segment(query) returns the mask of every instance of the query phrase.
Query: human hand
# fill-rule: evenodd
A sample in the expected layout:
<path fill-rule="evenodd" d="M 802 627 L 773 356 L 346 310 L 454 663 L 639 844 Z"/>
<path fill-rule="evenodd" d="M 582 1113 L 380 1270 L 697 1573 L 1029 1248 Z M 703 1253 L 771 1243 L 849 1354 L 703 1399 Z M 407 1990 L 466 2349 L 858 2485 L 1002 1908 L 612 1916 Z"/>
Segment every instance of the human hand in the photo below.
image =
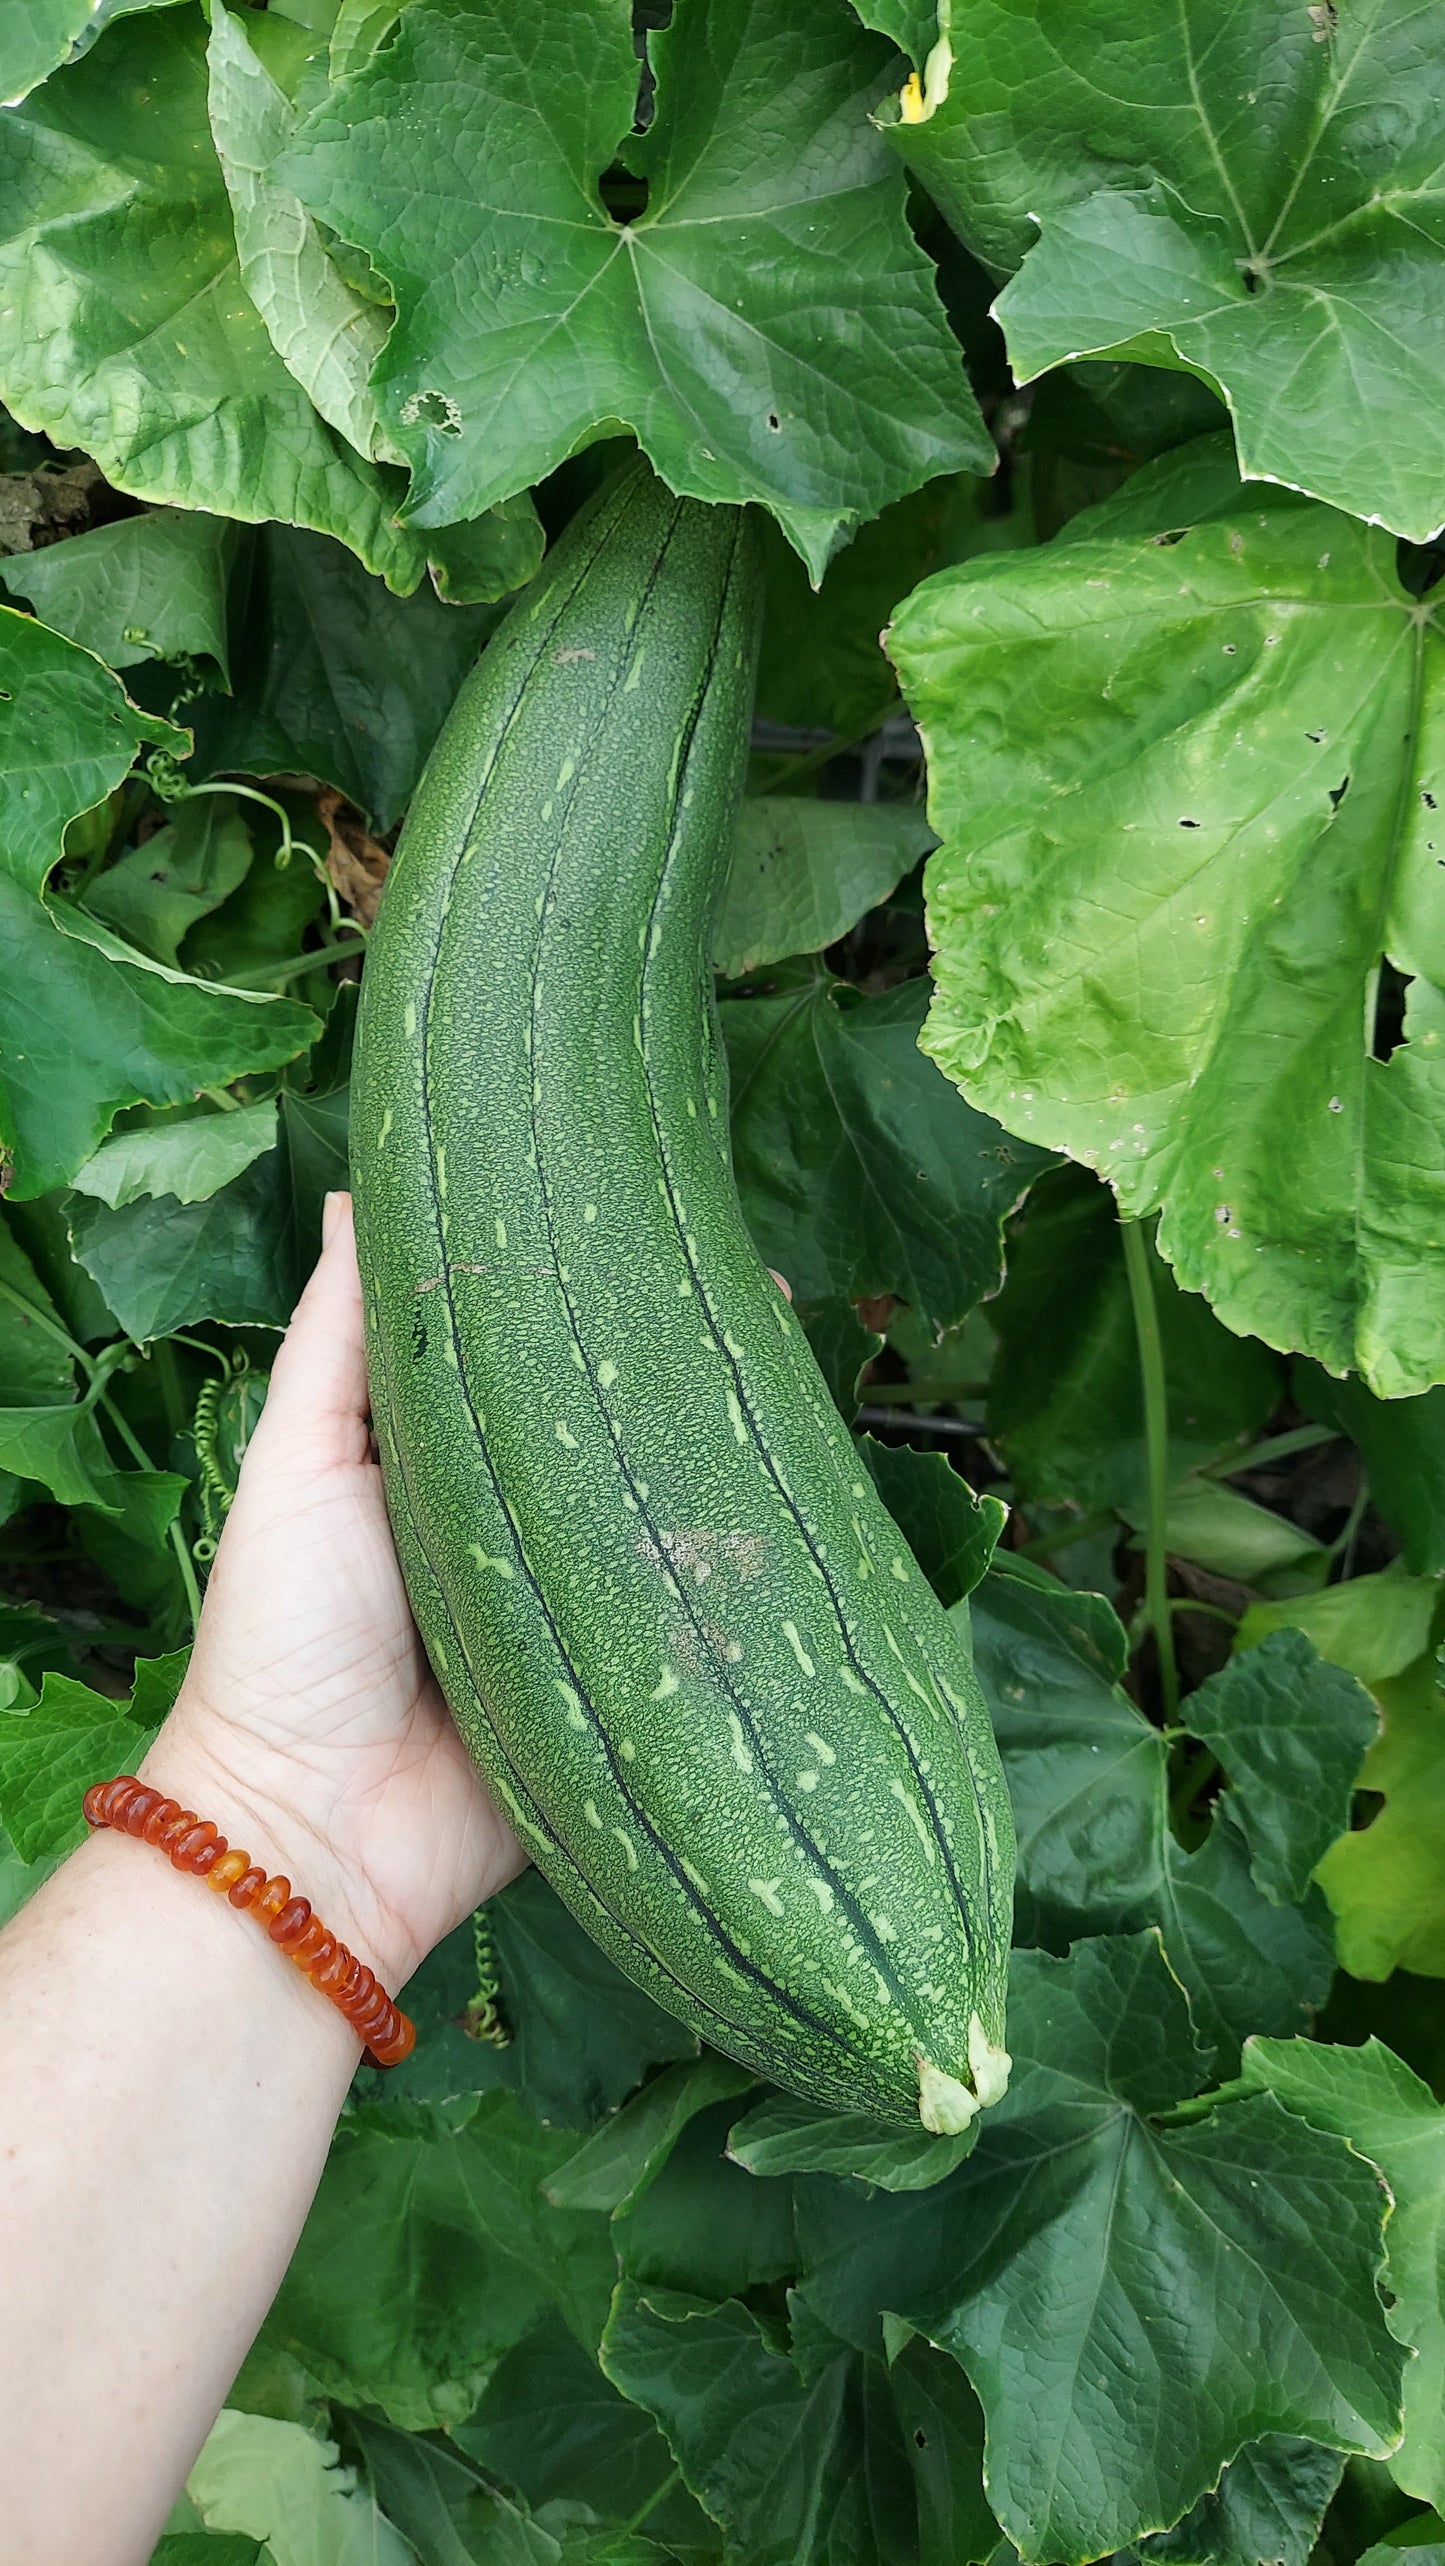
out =
<path fill-rule="evenodd" d="M 215 1561 L 190 1667 L 179 1700 L 146 1759 L 142 1776 L 213 1820 L 271 1871 L 279 1870 L 395 1992 L 433 1945 L 525 1862 L 510 1829 L 483 1789 L 438 1691 L 411 1618 L 370 1445 L 360 1286 L 349 1196 L 327 1198 L 322 1255 L 286 1333 Z"/>

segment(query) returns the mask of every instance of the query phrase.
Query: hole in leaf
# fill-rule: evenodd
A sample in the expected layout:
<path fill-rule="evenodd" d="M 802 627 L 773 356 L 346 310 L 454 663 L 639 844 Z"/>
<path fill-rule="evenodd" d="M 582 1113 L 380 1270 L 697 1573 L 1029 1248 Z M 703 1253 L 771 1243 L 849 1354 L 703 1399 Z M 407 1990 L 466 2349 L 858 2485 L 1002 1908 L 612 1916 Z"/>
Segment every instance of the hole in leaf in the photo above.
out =
<path fill-rule="evenodd" d="M 1432 811 L 1436 810 L 1438 806 L 1436 798 L 1428 789 L 1422 789 L 1421 798 L 1424 807 Z"/>
<path fill-rule="evenodd" d="M 435 389 L 428 389 L 413 396 L 405 403 L 401 415 L 404 424 L 420 424 L 437 429 L 445 435 L 459 437 L 462 433 L 462 416 L 456 405 L 447 394 Z"/>
<path fill-rule="evenodd" d="M 921 2450 L 927 2447 L 927 2435 L 922 2429 L 915 2429 L 913 2436 L 915 2447 Z"/>
<path fill-rule="evenodd" d="M 1380 964 L 1376 990 L 1372 1039 L 1372 1054 L 1377 1061 L 1388 1062 L 1404 1040 L 1406 1001 L 1412 975 L 1402 973 L 1387 957 Z"/>
<path fill-rule="evenodd" d="M 1263 280 L 1258 269 L 1250 264 L 1246 264 L 1242 271 L 1244 287 L 1247 294 L 1254 295 L 1260 291 Z"/>
<path fill-rule="evenodd" d="M 1182 540 L 1187 529 L 1179 528 L 1161 532 L 1150 540 L 1158 547 L 1172 547 Z"/>
<path fill-rule="evenodd" d="M 1348 772 L 1337 786 L 1329 789 L 1329 797 L 1334 808 L 1338 809 L 1349 787 L 1351 778 Z"/>
<path fill-rule="evenodd" d="M 611 220 L 620 227 L 626 227 L 639 220 L 647 210 L 649 198 L 649 184 L 646 178 L 635 173 L 619 162 L 614 162 L 603 175 L 599 187 L 602 203 Z"/>
<path fill-rule="evenodd" d="M 1200 828 L 1201 824 L 1196 818 L 1181 817 L 1178 824 L 1181 828 L 1194 830 Z"/>
<path fill-rule="evenodd" d="M 1354 1832 L 1365 1831 L 1372 1825 L 1385 1806 L 1384 1794 L 1371 1790 L 1356 1791 L 1352 1807 L 1351 1828 Z"/>
<path fill-rule="evenodd" d="M 778 414 L 770 411 L 767 415 L 767 426 L 771 432 L 780 432 L 781 421 Z"/>
<path fill-rule="evenodd" d="M 1306 731 L 1305 735 L 1312 744 L 1322 744 L 1325 734 L 1323 730 Z"/>

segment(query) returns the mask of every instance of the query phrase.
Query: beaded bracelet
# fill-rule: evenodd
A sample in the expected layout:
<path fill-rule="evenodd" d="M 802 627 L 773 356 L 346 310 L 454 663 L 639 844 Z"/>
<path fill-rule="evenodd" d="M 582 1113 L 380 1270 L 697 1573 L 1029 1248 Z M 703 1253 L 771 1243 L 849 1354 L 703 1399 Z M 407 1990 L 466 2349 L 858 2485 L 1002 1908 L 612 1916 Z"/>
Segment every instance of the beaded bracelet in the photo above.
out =
<path fill-rule="evenodd" d="M 132 1776 L 125 1775 L 92 1786 L 83 1799 L 84 1818 L 93 1829 L 112 1827 L 161 1848 L 177 1869 L 205 1878 L 210 1889 L 227 1894 L 231 1905 L 256 1915 L 276 1945 L 345 2016 L 364 2043 L 366 2062 L 382 2069 L 400 2063 L 415 2046 L 415 2025 L 392 2001 L 371 1971 L 323 1926 L 304 1897 L 294 1896 L 285 1876 L 268 1877 L 244 1850 L 230 1848 L 215 1826 Z"/>

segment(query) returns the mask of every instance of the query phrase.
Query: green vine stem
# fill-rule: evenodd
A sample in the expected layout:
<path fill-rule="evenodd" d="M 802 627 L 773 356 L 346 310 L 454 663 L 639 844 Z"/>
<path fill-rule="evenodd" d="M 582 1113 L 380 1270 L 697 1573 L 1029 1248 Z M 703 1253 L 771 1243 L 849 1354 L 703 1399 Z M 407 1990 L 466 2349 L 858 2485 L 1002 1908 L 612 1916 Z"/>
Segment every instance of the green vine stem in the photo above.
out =
<path fill-rule="evenodd" d="M 256 804 L 269 812 L 277 820 L 282 838 L 274 859 L 277 870 L 287 869 L 299 842 L 326 896 L 330 926 L 333 936 L 350 923 L 363 942 L 367 931 L 358 921 L 343 919 L 336 889 L 324 860 L 309 844 L 296 840 L 286 808 L 279 801 L 257 787 L 226 778 L 192 783 L 185 778 L 176 762 L 165 753 L 157 751 L 148 760 L 145 772 L 158 798 L 168 804 L 210 795 L 231 796 Z"/>
<path fill-rule="evenodd" d="M 1149 1247 L 1140 1223 L 1123 1218 L 1120 1223 L 1138 1347 L 1143 1395 L 1148 1489 L 1146 1552 L 1146 1621 L 1154 1633 L 1165 1717 L 1172 1723 L 1179 1708 L 1179 1686 L 1172 1617 L 1167 1587 L 1166 1517 L 1170 1481 L 1168 1405 L 1162 1341 L 1149 1264 Z"/>
<path fill-rule="evenodd" d="M 682 2482 L 682 2469 L 679 2463 L 664 2478 L 623 2526 L 621 2535 L 625 2538 L 635 2533 L 651 2517 L 664 2501 Z"/>
<path fill-rule="evenodd" d="M 358 925 L 352 937 L 322 945 L 279 964 L 235 975 L 229 985 L 239 988 L 269 988 L 282 986 L 332 962 L 362 953 L 365 949 L 365 935 Z"/>

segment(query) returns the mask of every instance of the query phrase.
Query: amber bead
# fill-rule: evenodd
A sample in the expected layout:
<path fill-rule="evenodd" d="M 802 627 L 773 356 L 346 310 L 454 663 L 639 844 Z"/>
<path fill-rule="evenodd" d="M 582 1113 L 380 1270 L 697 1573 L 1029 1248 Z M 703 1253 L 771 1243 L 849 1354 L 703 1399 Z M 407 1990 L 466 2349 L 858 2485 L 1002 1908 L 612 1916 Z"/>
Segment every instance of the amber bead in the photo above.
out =
<path fill-rule="evenodd" d="M 213 1823 L 207 1820 L 201 1820 L 171 1841 L 168 1848 L 171 1861 L 177 1869 L 199 1872 L 208 1867 L 209 1861 L 225 1850 L 225 1839 L 221 1838 Z"/>
<path fill-rule="evenodd" d="M 392 2019 L 392 2008 L 388 2000 L 358 2021 L 354 2021 L 352 2027 L 365 2046 L 370 2047 L 376 2039 L 386 2039 Z"/>
<path fill-rule="evenodd" d="M 239 1848 L 232 1848 L 222 1851 L 206 1875 L 209 1887 L 218 1892 L 231 1889 L 251 1869 L 249 1853 Z"/>
<path fill-rule="evenodd" d="M 154 1840 L 169 1857 L 176 1842 L 197 1825 L 197 1813 L 189 1810 L 180 1810 L 177 1815 L 163 1824 Z"/>
<path fill-rule="evenodd" d="M 269 1927 L 291 1898 L 291 1885 L 284 1875 L 274 1875 L 268 1879 L 252 1901 L 252 1911 Z"/>
<path fill-rule="evenodd" d="M 375 1975 L 364 1964 L 354 1963 L 354 1975 L 344 1982 L 340 1992 L 340 2000 L 345 2011 L 359 2013 L 368 2005 L 376 1987 Z"/>
<path fill-rule="evenodd" d="M 181 1814 L 179 1803 L 171 1799 L 163 1798 L 150 1813 L 143 1826 L 143 1839 L 153 1845 L 158 1844 L 165 1828 Z"/>
<path fill-rule="evenodd" d="M 120 1823 L 126 1832 L 137 1838 L 143 1837 L 145 1828 L 150 1818 L 161 1803 L 163 1794 L 151 1788 L 140 1788 L 127 1801 Z"/>
<path fill-rule="evenodd" d="M 335 1949 L 334 1939 L 326 1930 L 318 1917 L 313 1913 L 303 1933 L 297 1941 L 288 1946 L 288 1955 L 295 1964 L 310 1974 L 315 1963 Z"/>
<path fill-rule="evenodd" d="M 395 2016 L 395 2028 L 385 2035 L 380 2035 L 368 2045 L 377 2065 L 383 2068 L 394 2066 L 410 2054 L 415 2045 L 416 2034 L 415 2027 L 408 2017 L 393 2008 Z"/>
<path fill-rule="evenodd" d="M 257 1896 L 266 1884 L 266 1874 L 262 1868 L 253 1864 L 241 1876 L 229 1891 L 230 1902 L 239 1909 L 249 1909 Z"/>
<path fill-rule="evenodd" d="M 352 1955 L 344 1944 L 338 1942 L 330 1954 L 324 1957 L 319 1955 L 311 1970 L 313 1982 L 319 1990 L 334 1999 L 338 1993 L 353 1965 Z"/>
<path fill-rule="evenodd" d="M 310 1902 L 302 1896 L 296 1896 L 289 1899 L 270 1923 L 268 1929 L 270 1938 L 289 1953 L 301 1939 L 311 1918 L 312 1912 Z"/>
<path fill-rule="evenodd" d="M 134 1777 L 120 1775 L 106 1787 L 100 1804 L 101 1812 L 100 1822 L 107 1826 L 116 1824 L 119 1812 L 124 1806 L 131 1793 L 140 1787 Z"/>

